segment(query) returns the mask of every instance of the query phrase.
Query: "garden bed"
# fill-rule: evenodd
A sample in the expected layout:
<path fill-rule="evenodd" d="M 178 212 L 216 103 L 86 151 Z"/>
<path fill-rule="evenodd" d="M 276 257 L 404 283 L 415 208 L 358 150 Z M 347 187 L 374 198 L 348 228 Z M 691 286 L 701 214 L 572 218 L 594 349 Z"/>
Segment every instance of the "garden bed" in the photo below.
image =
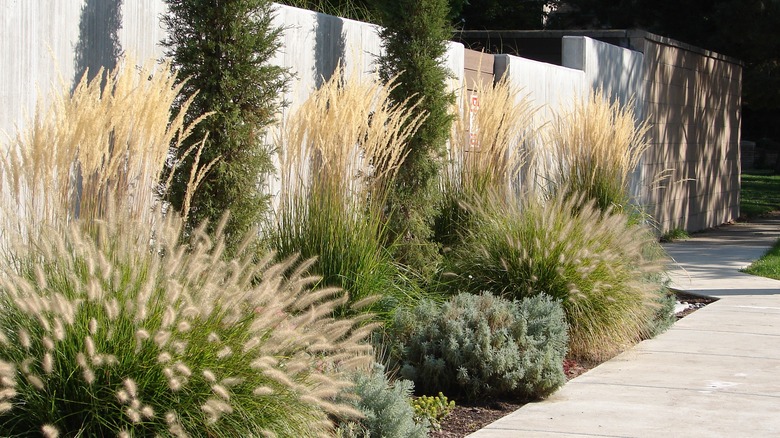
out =
<path fill-rule="evenodd" d="M 525 405 L 529 401 L 498 399 L 485 399 L 470 403 L 457 404 L 449 416 L 442 420 L 442 430 L 430 433 L 431 438 L 459 438 L 464 437 L 513 412 Z M 685 309 L 675 313 L 678 320 L 717 300 L 709 297 L 676 292 L 678 303 L 685 305 Z M 568 380 L 575 378 L 598 365 L 598 363 L 585 363 L 569 358 L 564 363 L 564 370 Z"/>

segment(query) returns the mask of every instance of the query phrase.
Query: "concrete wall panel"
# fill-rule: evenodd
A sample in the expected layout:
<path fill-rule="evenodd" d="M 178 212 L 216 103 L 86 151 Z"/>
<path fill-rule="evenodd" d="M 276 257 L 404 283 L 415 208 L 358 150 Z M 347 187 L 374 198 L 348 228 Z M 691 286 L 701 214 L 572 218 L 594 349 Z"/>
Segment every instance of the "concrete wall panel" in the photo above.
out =
<path fill-rule="evenodd" d="M 714 226 L 738 216 L 741 65 L 715 54 L 672 43 L 663 38 L 645 36 L 633 44 L 644 52 L 629 50 L 584 37 L 565 37 L 562 42 L 565 68 L 508 55 L 496 55 L 494 69 L 497 78 L 504 74 L 528 93 L 540 108 L 535 123 L 539 126 L 550 120 L 552 115 L 597 87 L 624 103 L 634 98 L 639 116 L 650 124 L 648 140 L 652 144 L 637 172 L 635 188 L 662 231 L 680 226 L 693 230 Z M 3 0 L 0 4 L 3 27 L 0 31 L 0 100 L 5 104 L 0 116 L 0 133 L 13 134 L 32 114 L 37 98 L 63 86 L 70 87 L 87 67 L 94 73 L 101 66 L 112 68 L 122 53 L 133 54 L 139 61 L 162 56 L 163 50 L 158 42 L 166 36 L 159 19 L 165 12 L 164 0 Z M 370 75 L 382 49 L 377 26 L 285 6 L 277 6 L 275 24 L 284 27 L 281 49 L 272 62 L 291 69 L 296 77 L 284 99 L 291 103 L 284 111 L 289 113 L 342 63 L 347 74 Z M 463 86 L 465 54 L 462 44 L 450 43 L 443 63 L 453 72 L 452 89 L 460 92 Z M 653 184 L 661 172 L 672 170 L 672 178 L 659 184 Z"/>
<path fill-rule="evenodd" d="M 663 231 L 679 227 L 694 231 L 719 225 L 725 221 L 736 219 L 739 214 L 739 151 L 741 68 L 738 64 L 702 53 L 647 39 L 645 43 L 646 108 L 651 126 L 649 134 L 653 147 L 643 158 L 649 172 L 661 169 L 675 169 L 663 188 L 646 190 L 643 197 L 657 223 L 659 230 Z"/>

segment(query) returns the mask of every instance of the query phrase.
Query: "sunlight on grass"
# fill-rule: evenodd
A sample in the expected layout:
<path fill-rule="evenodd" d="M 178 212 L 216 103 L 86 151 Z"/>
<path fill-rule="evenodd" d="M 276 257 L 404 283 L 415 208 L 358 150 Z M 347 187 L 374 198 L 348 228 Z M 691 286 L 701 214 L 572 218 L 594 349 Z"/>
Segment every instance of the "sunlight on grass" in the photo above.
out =
<path fill-rule="evenodd" d="M 741 271 L 753 275 L 765 277 L 780 280 L 780 239 L 775 244 L 766 254 L 746 268 Z"/>
<path fill-rule="evenodd" d="M 741 191 L 740 214 L 748 219 L 757 217 L 773 211 L 780 211 L 780 175 L 774 175 L 755 172 L 757 173 L 741 174 Z"/>

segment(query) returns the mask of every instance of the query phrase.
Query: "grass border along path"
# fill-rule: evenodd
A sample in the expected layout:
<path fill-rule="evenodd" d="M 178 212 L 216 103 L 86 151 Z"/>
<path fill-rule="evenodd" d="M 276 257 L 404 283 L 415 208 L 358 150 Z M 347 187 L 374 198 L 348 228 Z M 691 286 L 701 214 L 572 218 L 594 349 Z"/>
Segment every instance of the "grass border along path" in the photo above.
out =
<path fill-rule="evenodd" d="M 741 271 L 753 275 L 780 280 L 780 240 L 778 240 L 770 250 L 768 250 L 766 254 L 746 268 Z"/>

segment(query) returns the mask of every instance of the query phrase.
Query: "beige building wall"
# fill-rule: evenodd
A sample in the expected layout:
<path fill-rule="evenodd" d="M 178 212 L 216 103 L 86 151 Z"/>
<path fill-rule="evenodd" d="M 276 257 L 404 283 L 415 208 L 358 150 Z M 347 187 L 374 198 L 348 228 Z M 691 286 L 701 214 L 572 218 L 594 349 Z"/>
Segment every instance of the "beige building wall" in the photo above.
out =
<path fill-rule="evenodd" d="M 723 56 L 652 35 L 644 40 L 645 98 L 645 114 L 650 126 L 648 137 L 651 144 L 642 161 L 641 174 L 646 183 L 642 190 L 642 201 L 657 223 L 660 233 L 677 228 L 694 231 L 717 226 L 739 217 L 740 162 L 739 151 L 741 112 L 741 65 L 736 61 Z"/>

